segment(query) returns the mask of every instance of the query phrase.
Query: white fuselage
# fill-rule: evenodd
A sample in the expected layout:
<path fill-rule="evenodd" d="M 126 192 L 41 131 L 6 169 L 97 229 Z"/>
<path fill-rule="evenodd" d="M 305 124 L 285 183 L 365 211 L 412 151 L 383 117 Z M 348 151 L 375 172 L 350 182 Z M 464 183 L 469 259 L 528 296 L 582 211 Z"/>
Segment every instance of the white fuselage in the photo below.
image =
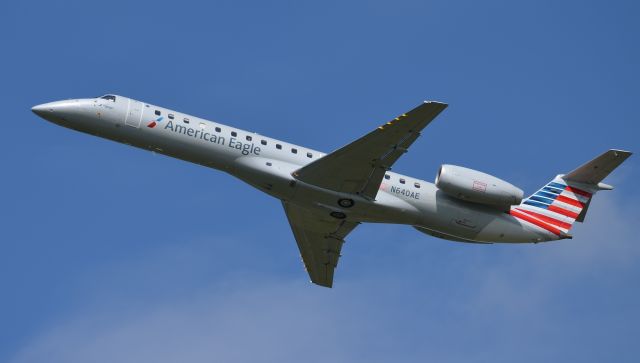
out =
<path fill-rule="evenodd" d="M 182 113 L 115 95 L 115 100 L 98 98 L 61 101 L 38 106 L 33 111 L 46 119 L 62 126 L 224 171 L 279 199 L 327 213 L 342 212 L 352 221 L 411 225 L 426 233 L 443 238 L 468 242 L 539 242 L 558 239 L 555 235 L 530 228 L 508 214 L 487 206 L 466 202 L 446 195 L 430 182 L 391 172 L 387 173 L 374 200 L 324 189 L 297 180 L 292 174 L 301 167 L 326 155 L 321 152 Z M 336 203 L 340 198 L 349 198 L 356 201 L 351 208 L 343 208 Z"/>

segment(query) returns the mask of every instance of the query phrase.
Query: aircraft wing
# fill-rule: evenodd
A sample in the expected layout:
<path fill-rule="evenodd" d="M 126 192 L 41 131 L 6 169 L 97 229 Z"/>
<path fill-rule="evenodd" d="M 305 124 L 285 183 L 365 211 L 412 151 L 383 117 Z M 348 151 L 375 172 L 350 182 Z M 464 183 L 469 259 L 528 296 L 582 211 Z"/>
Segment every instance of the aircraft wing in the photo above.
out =
<path fill-rule="evenodd" d="M 442 111 L 446 108 L 447 104 L 431 101 L 426 101 L 421 105 L 381 126 L 359 139 L 297 170 L 293 175 L 301 181 L 335 191 L 358 194 L 370 199 L 375 199 L 378 190 L 385 173 L 419 136 L 421 130 L 425 127 Z"/>
<path fill-rule="evenodd" d="M 360 223 L 335 219 L 295 205 L 287 202 L 283 202 L 284 209 L 295 237 L 305 267 L 313 283 L 327 287 L 332 287 L 334 271 L 337 265 L 344 238 Z"/>

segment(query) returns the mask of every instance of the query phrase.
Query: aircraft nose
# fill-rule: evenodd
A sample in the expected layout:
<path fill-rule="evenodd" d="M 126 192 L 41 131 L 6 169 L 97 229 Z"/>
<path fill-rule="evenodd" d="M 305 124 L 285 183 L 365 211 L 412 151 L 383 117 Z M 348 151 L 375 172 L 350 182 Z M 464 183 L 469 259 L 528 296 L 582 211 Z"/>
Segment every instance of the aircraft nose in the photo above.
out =
<path fill-rule="evenodd" d="M 41 105 L 36 105 L 31 108 L 32 112 L 41 117 L 45 117 L 47 113 L 51 113 L 55 112 L 53 107 L 49 107 L 50 104 L 39 104 Z"/>
<path fill-rule="evenodd" d="M 38 105 L 32 107 L 32 112 L 44 119 L 55 123 L 68 122 L 82 116 L 85 108 L 80 100 L 65 100 L 63 101 L 56 101 Z"/>

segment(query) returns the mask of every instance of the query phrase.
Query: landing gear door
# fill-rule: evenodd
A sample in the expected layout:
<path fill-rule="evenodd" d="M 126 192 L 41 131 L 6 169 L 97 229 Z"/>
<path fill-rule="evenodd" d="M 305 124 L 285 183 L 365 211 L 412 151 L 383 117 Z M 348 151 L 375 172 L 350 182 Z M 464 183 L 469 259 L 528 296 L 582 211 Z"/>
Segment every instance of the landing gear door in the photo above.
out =
<path fill-rule="evenodd" d="M 141 123 L 142 117 L 143 103 L 141 102 L 129 99 L 128 102 L 128 107 L 125 118 L 125 124 L 132 127 L 139 128 Z"/>

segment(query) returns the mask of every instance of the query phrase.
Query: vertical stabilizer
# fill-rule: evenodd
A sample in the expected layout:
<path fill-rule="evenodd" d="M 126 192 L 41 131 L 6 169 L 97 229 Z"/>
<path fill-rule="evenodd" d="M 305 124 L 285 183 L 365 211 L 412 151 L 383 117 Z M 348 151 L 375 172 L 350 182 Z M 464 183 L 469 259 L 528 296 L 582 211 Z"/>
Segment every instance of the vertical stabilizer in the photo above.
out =
<path fill-rule="evenodd" d="M 632 154 L 628 151 L 616 150 L 610 150 L 565 175 L 559 175 L 517 206 L 511 207 L 510 214 L 519 220 L 536 228 L 555 234 L 559 239 L 572 237 L 568 234 L 574 222 L 583 222 L 592 198 L 597 191 L 614 189 L 613 187 L 600 182 Z"/>

